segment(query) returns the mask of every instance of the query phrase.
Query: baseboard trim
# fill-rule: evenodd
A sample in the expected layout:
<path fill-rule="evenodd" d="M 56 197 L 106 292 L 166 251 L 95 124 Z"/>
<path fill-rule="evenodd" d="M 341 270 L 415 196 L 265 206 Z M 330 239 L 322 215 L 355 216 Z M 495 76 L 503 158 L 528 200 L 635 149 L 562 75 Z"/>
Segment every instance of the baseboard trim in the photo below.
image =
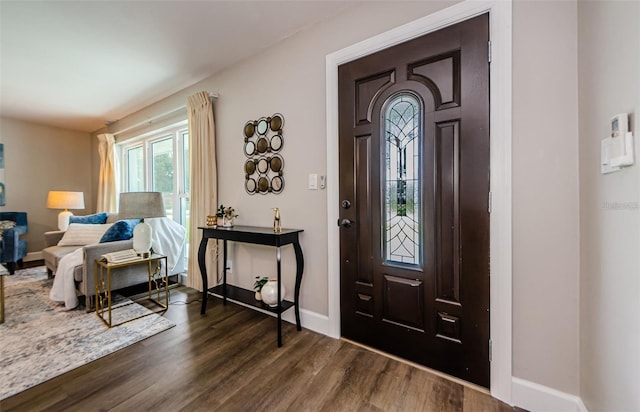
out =
<path fill-rule="evenodd" d="M 43 256 L 41 251 L 37 251 L 39 252 L 28 252 L 26 256 L 23 259 L 23 261 L 28 262 L 28 261 L 43 260 Z"/>
<path fill-rule="evenodd" d="M 329 327 L 329 320 L 328 316 L 319 314 L 318 313 L 303 309 L 300 309 L 301 326 L 305 328 L 321 334 L 328 335 Z M 282 318 L 287 321 L 291 323 L 295 323 L 295 314 L 293 310 L 291 310 L 284 313 Z"/>
<path fill-rule="evenodd" d="M 552 388 L 519 378 L 512 377 L 512 402 L 515 406 L 532 411 L 559 412 L 588 412 L 581 398 Z"/>

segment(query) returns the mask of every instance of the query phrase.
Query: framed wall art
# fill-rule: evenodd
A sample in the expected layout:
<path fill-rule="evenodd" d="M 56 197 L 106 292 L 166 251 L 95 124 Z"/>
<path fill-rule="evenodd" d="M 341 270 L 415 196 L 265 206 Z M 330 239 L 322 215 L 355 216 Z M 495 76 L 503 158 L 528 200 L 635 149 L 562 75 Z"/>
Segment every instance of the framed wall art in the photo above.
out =
<path fill-rule="evenodd" d="M 244 164 L 245 182 L 245 190 L 250 194 L 266 194 L 270 193 L 277 194 L 281 193 L 284 188 L 284 179 L 283 175 L 284 159 L 281 153 L 284 143 L 283 134 L 284 118 L 282 114 L 276 113 L 269 117 L 264 117 L 246 122 L 243 129 L 244 141 L 243 153 L 247 158 Z"/>

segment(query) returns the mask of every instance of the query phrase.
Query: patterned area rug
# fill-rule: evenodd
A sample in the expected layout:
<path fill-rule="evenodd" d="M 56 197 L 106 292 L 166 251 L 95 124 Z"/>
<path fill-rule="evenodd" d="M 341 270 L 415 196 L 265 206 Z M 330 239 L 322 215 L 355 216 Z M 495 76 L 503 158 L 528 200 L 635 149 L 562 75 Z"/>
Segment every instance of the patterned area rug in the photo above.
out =
<path fill-rule="evenodd" d="M 66 311 L 63 304 L 59 305 L 49 300 L 48 295 L 53 280 L 47 279 L 46 268 L 42 266 L 18 271 L 12 276 L 5 276 L 5 323 L 0 325 L 0 398 L 1 400 L 139 341 L 175 326 L 173 322 L 155 313 L 108 329 L 97 317 L 95 313 L 86 313 L 84 308 Z M 112 312 L 114 324 L 146 314 L 152 311 L 121 297 L 113 307 L 118 309 Z"/>

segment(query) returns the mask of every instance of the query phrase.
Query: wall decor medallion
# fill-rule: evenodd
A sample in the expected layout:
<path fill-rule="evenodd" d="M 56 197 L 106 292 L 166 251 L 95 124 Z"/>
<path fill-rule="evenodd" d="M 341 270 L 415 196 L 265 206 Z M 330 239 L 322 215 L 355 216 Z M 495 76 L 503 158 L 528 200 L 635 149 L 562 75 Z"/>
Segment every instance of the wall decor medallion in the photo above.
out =
<path fill-rule="evenodd" d="M 282 114 L 276 113 L 269 117 L 264 117 L 246 122 L 243 129 L 244 141 L 244 154 L 247 158 L 244 164 L 245 182 L 245 190 L 252 195 L 257 193 L 264 194 L 270 193 L 277 194 L 281 193 L 284 187 L 283 171 L 284 167 L 284 159 L 281 153 L 284 143 L 283 134 L 284 118 Z"/>

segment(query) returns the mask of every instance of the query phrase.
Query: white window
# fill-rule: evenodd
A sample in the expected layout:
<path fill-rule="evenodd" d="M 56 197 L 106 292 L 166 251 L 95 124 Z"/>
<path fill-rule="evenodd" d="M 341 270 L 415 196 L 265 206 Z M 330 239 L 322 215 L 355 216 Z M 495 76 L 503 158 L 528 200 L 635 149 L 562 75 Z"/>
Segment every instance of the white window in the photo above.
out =
<path fill-rule="evenodd" d="M 121 173 L 122 178 L 121 187 L 121 192 L 148 191 L 155 191 L 162 192 L 167 216 L 187 228 L 189 227 L 189 163 L 188 130 L 186 121 L 135 137 L 118 144 L 122 168 Z"/>

